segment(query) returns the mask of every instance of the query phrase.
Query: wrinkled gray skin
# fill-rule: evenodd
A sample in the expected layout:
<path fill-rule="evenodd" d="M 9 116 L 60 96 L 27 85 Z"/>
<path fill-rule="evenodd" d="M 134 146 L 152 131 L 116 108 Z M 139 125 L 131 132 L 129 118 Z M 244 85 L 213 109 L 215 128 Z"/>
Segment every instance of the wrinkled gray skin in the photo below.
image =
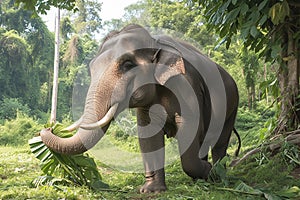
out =
<path fill-rule="evenodd" d="M 54 151 L 64 154 L 77 154 L 82 153 L 91 148 L 99 141 L 109 126 L 109 122 L 101 128 L 95 128 L 88 130 L 84 125 L 92 124 L 102 119 L 114 104 L 119 103 L 115 116 L 126 108 L 137 108 L 138 131 L 140 147 L 142 153 L 146 176 L 145 184 L 140 189 L 140 193 L 159 192 L 166 190 L 164 166 L 164 135 L 177 138 L 183 170 L 186 174 L 195 179 L 199 178 L 206 179 L 211 168 L 211 164 L 207 160 L 207 156 L 201 159 L 199 157 L 199 151 L 209 126 L 211 115 L 211 102 L 208 88 L 203 78 L 195 68 L 203 66 L 193 66 L 184 58 L 180 57 L 183 51 L 191 51 L 195 53 L 195 59 L 203 60 L 203 55 L 191 46 L 185 43 L 177 42 L 170 38 L 165 36 L 153 38 L 145 29 L 136 25 L 129 25 L 120 31 L 109 34 L 100 48 L 99 54 L 90 62 L 91 83 L 86 100 L 85 108 L 82 121 L 76 134 L 70 138 L 60 138 L 52 134 L 49 129 L 42 130 L 41 135 L 43 142 Z M 217 68 L 222 78 L 226 93 L 225 97 L 226 115 L 222 133 L 212 149 L 213 163 L 225 156 L 237 112 L 238 100 L 238 94 L 235 82 L 225 70 L 218 66 Z M 194 92 L 195 96 L 185 96 L 187 92 L 182 84 L 184 79 L 188 81 Z M 197 124 L 195 133 L 192 137 L 188 127 L 192 128 L 193 124 Z M 183 109 L 188 110 L 188 115 L 182 116 Z M 171 44 L 180 44 L 180 49 Z M 162 105 L 164 109 L 158 106 L 150 107 L 157 104 Z M 190 143 L 184 138 L 192 138 Z M 201 114 L 198 120 L 193 117 Z"/>

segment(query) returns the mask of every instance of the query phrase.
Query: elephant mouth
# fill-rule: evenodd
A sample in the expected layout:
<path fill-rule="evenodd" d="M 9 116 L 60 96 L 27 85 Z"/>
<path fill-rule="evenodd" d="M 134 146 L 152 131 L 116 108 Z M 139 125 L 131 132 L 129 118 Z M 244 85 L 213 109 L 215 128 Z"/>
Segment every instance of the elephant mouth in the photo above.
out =
<path fill-rule="evenodd" d="M 103 118 L 98 121 L 94 123 L 88 124 L 81 124 L 82 120 L 79 123 L 77 127 L 79 127 L 86 130 L 92 130 L 104 127 L 104 126 L 108 125 L 113 118 L 115 114 L 117 111 L 119 103 L 117 103 L 110 107 L 110 108 Z M 76 122 L 77 123 L 80 119 Z"/>

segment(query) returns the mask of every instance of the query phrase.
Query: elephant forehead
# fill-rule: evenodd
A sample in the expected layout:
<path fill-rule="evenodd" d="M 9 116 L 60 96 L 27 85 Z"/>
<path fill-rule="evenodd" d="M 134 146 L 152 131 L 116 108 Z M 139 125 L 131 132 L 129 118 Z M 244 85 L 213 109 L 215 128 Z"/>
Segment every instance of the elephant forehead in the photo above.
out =
<path fill-rule="evenodd" d="M 157 45 L 154 39 L 148 35 L 144 34 L 140 34 L 131 32 L 129 33 L 124 33 L 112 38 L 104 43 L 102 50 L 103 52 L 106 51 L 113 50 L 114 57 L 116 58 L 121 56 L 125 53 L 128 52 L 132 52 L 140 49 L 151 48 L 155 48 Z"/>
<path fill-rule="evenodd" d="M 92 80 L 100 80 L 103 76 L 103 75 L 107 74 L 106 72 L 113 71 L 108 69 L 112 69 L 111 67 L 115 66 L 116 61 L 113 60 L 115 60 L 113 57 L 113 56 L 110 51 L 103 52 L 105 53 L 99 55 L 92 60 L 90 64 L 90 72 Z"/>

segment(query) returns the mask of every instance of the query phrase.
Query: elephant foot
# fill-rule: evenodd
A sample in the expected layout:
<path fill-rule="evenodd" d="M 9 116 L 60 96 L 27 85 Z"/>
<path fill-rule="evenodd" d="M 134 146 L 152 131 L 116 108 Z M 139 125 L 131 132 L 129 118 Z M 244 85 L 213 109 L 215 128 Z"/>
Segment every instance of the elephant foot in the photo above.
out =
<path fill-rule="evenodd" d="M 146 181 L 144 185 L 140 188 L 140 193 L 159 193 L 167 190 L 167 188 L 165 182 L 165 178 L 164 169 L 161 169 L 154 172 L 146 172 Z"/>

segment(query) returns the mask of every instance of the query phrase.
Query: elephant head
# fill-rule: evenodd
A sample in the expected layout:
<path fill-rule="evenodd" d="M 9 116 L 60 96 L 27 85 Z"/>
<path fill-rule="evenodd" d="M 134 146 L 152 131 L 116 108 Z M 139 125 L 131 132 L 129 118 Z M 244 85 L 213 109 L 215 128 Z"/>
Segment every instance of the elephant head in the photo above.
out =
<path fill-rule="evenodd" d="M 100 48 L 98 55 L 90 62 L 91 82 L 86 99 L 84 112 L 81 119 L 66 129 L 71 130 L 78 129 L 77 133 L 73 136 L 69 138 L 61 138 L 51 133 L 51 130 L 43 130 L 40 134 L 43 141 L 49 148 L 56 152 L 64 154 L 77 154 L 82 153 L 91 148 L 100 140 L 108 128 L 110 123 L 116 115 L 126 108 L 131 107 L 142 107 L 153 104 L 155 100 L 155 84 L 164 85 L 170 78 L 179 74 L 185 74 L 184 62 L 176 48 L 166 41 L 163 45 L 159 38 L 154 38 L 143 28 L 137 25 L 130 25 L 119 31 L 110 33 L 104 40 Z"/>

